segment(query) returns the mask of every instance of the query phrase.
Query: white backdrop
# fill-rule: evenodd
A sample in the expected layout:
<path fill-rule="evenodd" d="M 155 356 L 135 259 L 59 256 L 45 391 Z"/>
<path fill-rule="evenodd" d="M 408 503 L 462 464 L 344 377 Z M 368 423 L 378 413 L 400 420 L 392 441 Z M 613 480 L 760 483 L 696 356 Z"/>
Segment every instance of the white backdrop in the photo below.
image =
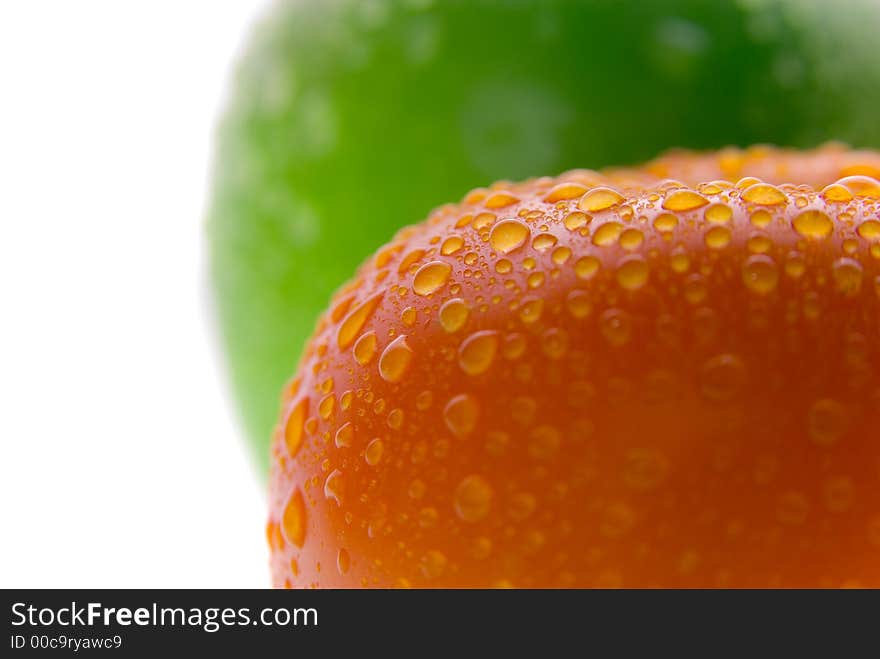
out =
<path fill-rule="evenodd" d="M 214 125 L 226 92 L 231 63 L 265 2 L 191 0 L 79 1 L 3 0 L 0 4 L 0 587 L 258 587 L 268 585 L 262 489 L 235 423 L 208 305 L 203 220 Z"/>

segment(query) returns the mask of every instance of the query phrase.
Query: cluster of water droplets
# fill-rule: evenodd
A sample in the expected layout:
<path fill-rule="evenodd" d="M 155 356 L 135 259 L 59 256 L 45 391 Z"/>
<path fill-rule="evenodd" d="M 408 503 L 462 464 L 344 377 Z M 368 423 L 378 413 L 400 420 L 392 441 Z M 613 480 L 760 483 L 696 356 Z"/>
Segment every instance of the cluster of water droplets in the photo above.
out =
<path fill-rule="evenodd" d="M 499 536 L 517 544 L 524 557 L 541 551 L 549 541 L 541 527 L 529 525 L 543 499 L 516 482 L 514 490 L 479 472 L 479 465 L 450 464 L 449 454 L 479 431 L 486 455 L 500 457 L 521 446 L 539 476 L 570 438 L 593 435 L 590 418 L 573 414 L 574 424 L 539 419 L 529 396 L 509 397 L 506 423 L 497 423 L 498 403 L 486 392 L 528 384 L 536 375 L 587 350 L 614 350 L 623 357 L 633 344 L 676 333 L 677 316 L 691 315 L 693 336 L 717 342 L 721 296 L 746 297 L 739 309 L 754 309 L 753 326 L 760 327 L 772 309 L 787 303 L 791 325 L 818 319 L 829 305 L 877 304 L 880 297 L 880 181 L 864 175 L 849 175 L 819 190 L 797 185 L 771 185 L 756 178 L 711 181 L 690 187 L 676 180 L 662 180 L 643 190 L 616 184 L 591 171 L 576 171 L 561 177 L 475 190 L 458 206 L 441 207 L 421 228 L 404 230 L 341 290 L 318 327 L 301 368 L 302 382 L 290 388 L 274 451 L 286 487 L 279 516 L 268 527 L 270 547 L 287 557 L 305 547 L 311 506 L 336 506 L 346 523 L 375 540 L 398 537 L 395 554 L 412 557 L 419 570 L 396 585 L 454 575 L 460 560 L 484 560 L 495 553 Z M 697 389 L 706 400 L 725 403 L 743 395 L 750 370 L 743 357 L 719 343 L 693 375 Z M 817 447 L 832 447 L 847 432 L 848 407 L 834 397 L 819 397 L 803 406 L 805 437 Z M 621 478 L 636 493 L 660 487 L 669 472 L 671 457 L 642 447 L 628 452 Z M 638 515 L 624 499 L 599 505 L 599 534 L 612 539 L 627 535 Z M 801 525 L 810 513 L 811 501 L 802 491 L 784 491 L 776 499 L 776 518 L 781 525 Z M 385 577 L 381 563 L 362 566 L 343 543 L 336 550 L 336 571 L 342 576 L 357 567 L 364 585 L 378 584 Z M 826 509 L 847 509 L 855 495 L 846 475 L 826 482 Z M 429 545 L 433 529 L 468 537 L 465 559 Z M 405 493 L 388 493 L 379 483 L 384 469 L 413 473 Z M 592 383 L 579 378 L 561 386 L 576 401 L 590 398 Z M 290 477 L 305 445 L 309 445 L 305 481 Z M 661 370 L 646 388 L 660 393 L 674 375 Z M 628 382 L 611 382 L 608 397 L 628 396 Z M 598 581 L 617 582 L 621 577 L 609 567 Z M 685 570 L 698 559 L 686 551 L 681 560 Z M 432 498 L 433 483 L 451 496 Z M 562 560 L 559 582 L 572 579 Z M 755 471 L 764 478 L 773 471 L 759 464 Z M 563 529 L 574 521 L 560 518 L 553 523 Z M 864 366 L 866 357 L 855 355 L 853 364 Z M 299 573 L 295 555 L 289 569 Z"/>

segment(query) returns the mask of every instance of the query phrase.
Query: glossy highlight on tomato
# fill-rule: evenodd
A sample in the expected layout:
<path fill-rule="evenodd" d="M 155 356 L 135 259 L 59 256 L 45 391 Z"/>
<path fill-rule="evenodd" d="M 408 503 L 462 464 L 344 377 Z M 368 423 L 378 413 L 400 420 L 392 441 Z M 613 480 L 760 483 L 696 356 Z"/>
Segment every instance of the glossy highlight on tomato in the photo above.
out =
<path fill-rule="evenodd" d="M 296 375 L 285 388 L 273 441 L 268 536 L 273 582 L 278 587 L 800 587 L 880 586 L 880 154 L 830 144 L 808 153 L 761 146 L 708 153 L 672 152 L 636 169 L 583 170 L 473 190 L 459 203 L 439 207 L 421 224 L 403 229 L 338 291 L 315 331 Z"/>

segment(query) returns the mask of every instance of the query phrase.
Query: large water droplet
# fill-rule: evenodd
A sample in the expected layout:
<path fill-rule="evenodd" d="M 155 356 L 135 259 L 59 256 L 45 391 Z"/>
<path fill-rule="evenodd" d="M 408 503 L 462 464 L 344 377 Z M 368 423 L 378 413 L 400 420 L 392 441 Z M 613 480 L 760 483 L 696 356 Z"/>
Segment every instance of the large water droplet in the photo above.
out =
<path fill-rule="evenodd" d="M 708 206 L 704 212 L 704 216 L 707 221 L 713 224 L 726 224 L 732 219 L 732 211 L 730 207 L 722 203 L 717 203 Z"/>
<path fill-rule="evenodd" d="M 452 268 L 449 264 L 441 261 L 432 261 L 420 267 L 416 273 L 413 280 L 413 291 L 417 294 L 423 296 L 427 296 L 443 287 L 450 277 Z"/>
<path fill-rule="evenodd" d="M 776 289 L 779 278 L 779 274 L 777 266 L 771 257 L 763 254 L 757 254 L 749 257 L 745 262 L 743 266 L 742 273 L 743 282 L 749 290 L 760 295 L 766 295 Z"/>
<path fill-rule="evenodd" d="M 501 259 L 496 262 L 495 269 L 499 274 L 508 274 L 513 270 L 513 265 L 511 261 L 507 259 Z"/>
<path fill-rule="evenodd" d="M 630 340 L 632 332 L 632 320 L 628 313 L 622 310 L 616 309 L 608 309 L 602 315 L 600 319 L 600 329 L 603 335 L 608 342 L 615 346 L 621 346 L 625 344 Z"/>
<path fill-rule="evenodd" d="M 731 240 L 732 236 L 730 229 L 725 226 L 715 226 L 705 233 L 704 239 L 705 245 L 711 249 L 722 249 L 728 246 Z"/>
<path fill-rule="evenodd" d="M 282 532 L 287 542 L 299 548 L 303 546 L 306 533 L 306 516 L 304 500 L 302 495 L 299 489 L 295 489 L 291 494 L 285 506 L 282 517 Z"/>
<path fill-rule="evenodd" d="M 750 237 L 747 242 L 747 247 L 750 253 L 757 254 L 764 254 L 770 251 L 773 246 L 773 242 L 767 235 L 757 234 Z"/>
<path fill-rule="evenodd" d="M 856 260 L 851 258 L 843 257 L 835 261 L 832 269 L 835 285 L 839 293 L 847 297 L 851 297 L 858 294 L 861 288 L 863 277 L 863 266 Z"/>
<path fill-rule="evenodd" d="M 437 550 L 431 550 L 422 556 L 419 564 L 423 576 L 427 579 L 435 579 L 442 576 L 446 569 L 448 561 L 445 555 L 441 552 Z"/>
<path fill-rule="evenodd" d="M 687 211 L 696 209 L 709 204 L 709 200 L 698 193 L 690 190 L 675 190 L 668 195 L 664 200 L 662 206 L 664 209 L 674 211 Z"/>
<path fill-rule="evenodd" d="M 669 213 L 664 213 L 657 216 L 654 221 L 653 225 L 656 230 L 662 233 L 667 233 L 673 231 L 678 225 L 679 220 L 676 215 Z"/>
<path fill-rule="evenodd" d="M 519 315 L 522 321 L 527 324 L 531 324 L 537 322 L 540 318 L 543 312 L 544 304 L 543 298 L 525 298 L 523 301 L 519 311 Z"/>
<path fill-rule="evenodd" d="M 834 225 L 831 219 L 824 212 L 816 210 L 810 210 L 800 213 L 793 221 L 793 228 L 801 235 L 808 238 L 819 239 L 826 238 L 831 235 Z"/>
<path fill-rule="evenodd" d="M 364 366 L 370 363 L 375 355 L 377 348 L 377 338 L 375 332 L 370 331 L 361 335 L 355 343 L 353 350 L 354 357 L 358 363 Z"/>
<path fill-rule="evenodd" d="M 586 193 L 586 188 L 582 185 L 572 182 L 563 182 L 553 187 L 545 197 L 544 201 L 548 203 L 554 203 L 559 201 L 570 200 L 581 196 Z"/>
<path fill-rule="evenodd" d="M 761 183 L 757 183 L 745 189 L 742 194 L 742 198 L 746 201 L 753 204 L 771 206 L 782 204 L 786 202 L 787 198 L 784 192 L 772 185 Z"/>
<path fill-rule="evenodd" d="M 619 192 L 607 187 L 596 187 L 585 194 L 579 202 L 578 207 L 582 210 L 588 212 L 599 212 L 610 208 L 622 202 L 624 198 Z"/>
<path fill-rule="evenodd" d="M 379 438 L 375 438 L 366 447 L 364 456 L 367 464 L 371 466 L 375 466 L 378 465 L 382 458 L 384 451 L 384 444 L 383 440 Z"/>
<path fill-rule="evenodd" d="M 567 262 L 570 257 L 572 253 L 571 249 L 565 246 L 560 246 L 555 249 L 552 253 L 551 258 L 553 262 L 557 265 L 563 265 Z"/>
<path fill-rule="evenodd" d="M 479 407 L 476 399 L 467 394 L 460 394 L 450 399 L 444 409 L 443 414 L 446 425 L 453 434 L 459 437 L 464 437 L 470 434 L 475 429 L 479 415 Z"/>
<path fill-rule="evenodd" d="M 618 268 L 616 274 L 616 278 L 619 285 L 626 290 L 633 291 L 640 289 L 647 283 L 650 272 L 649 264 L 641 257 L 634 256 L 624 260 Z"/>
<path fill-rule="evenodd" d="M 324 494 L 326 498 L 333 500 L 341 506 L 343 501 L 344 491 L 344 479 L 341 471 L 334 469 L 326 478 L 324 486 Z"/>
<path fill-rule="evenodd" d="M 463 247 L 464 243 L 463 239 L 459 236 L 450 236 L 444 240 L 441 246 L 441 254 L 446 256 L 454 254 L 460 250 Z"/>
<path fill-rule="evenodd" d="M 514 204 L 518 202 L 520 198 L 509 192 L 504 190 L 495 192 L 488 196 L 484 202 L 484 206 L 489 209 L 494 209 L 503 208 Z"/>
<path fill-rule="evenodd" d="M 379 362 L 379 371 L 382 378 L 388 382 L 395 383 L 402 380 L 409 368 L 413 357 L 413 351 L 408 345 L 406 335 L 400 335 L 386 347 L 381 356 Z"/>
<path fill-rule="evenodd" d="M 622 248 L 628 251 L 636 250 L 644 241 L 644 235 L 639 229 L 629 228 L 622 232 L 619 239 L 619 243 Z"/>
<path fill-rule="evenodd" d="M 335 435 L 335 445 L 340 448 L 347 448 L 351 446 L 354 439 L 354 428 L 350 421 L 345 423 L 339 427 Z"/>
<path fill-rule="evenodd" d="M 398 430 L 402 427 L 404 419 L 404 412 L 399 408 L 394 408 L 389 413 L 386 422 L 390 429 Z"/>
<path fill-rule="evenodd" d="M 600 266 L 600 262 L 595 256 L 584 256 L 577 260 L 574 265 L 574 270 L 577 277 L 583 280 L 589 280 L 597 273 Z"/>
<path fill-rule="evenodd" d="M 459 348 L 459 365 L 466 374 L 473 376 L 485 373 L 493 363 L 499 343 L 498 332 L 493 330 L 477 331 L 463 340 Z"/>
<path fill-rule="evenodd" d="M 351 564 L 351 560 L 349 552 L 344 548 L 339 548 L 337 555 L 337 568 L 340 575 L 345 575 L 349 571 Z"/>
<path fill-rule="evenodd" d="M 773 218 L 770 212 L 766 210 L 760 209 L 751 214 L 750 221 L 752 225 L 758 228 L 764 228 L 769 225 Z"/>
<path fill-rule="evenodd" d="M 401 320 L 405 325 L 410 327 L 414 325 L 417 319 L 417 312 L 415 308 L 411 307 L 407 307 L 402 310 L 401 315 Z"/>
<path fill-rule="evenodd" d="M 555 235 L 548 233 L 542 233 L 536 236 L 532 242 L 532 246 L 536 251 L 543 252 L 553 247 L 557 244 L 558 240 Z"/>
<path fill-rule="evenodd" d="M 837 183 L 826 186 L 820 193 L 822 198 L 831 203 L 845 203 L 850 201 L 853 199 L 853 195 L 850 190 L 843 186 Z"/>
<path fill-rule="evenodd" d="M 681 274 L 689 270 L 691 263 L 691 258 L 687 251 L 682 247 L 677 247 L 670 253 L 670 266 L 674 272 Z"/>
<path fill-rule="evenodd" d="M 490 244 L 495 251 L 501 254 L 506 254 L 519 248 L 525 243 L 530 234 L 529 228 L 517 219 L 506 219 L 496 224 L 492 229 L 490 235 Z"/>
<path fill-rule="evenodd" d="M 596 246 L 608 246 L 616 244 L 623 230 L 623 225 L 617 222 L 608 222 L 598 227 L 593 236 L 592 241 Z"/>
<path fill-rule="evenodd" d="M 589 315 L 592 309 L 592 305 L 588 294 L 582 290 L 575 289 L 568 293 L 566 300 L 566 307 L 571 316 L 577 319 L 582 319 Z"/>
<path fill-rule="evenodd" d="M 456 488 L 454 495 L 454 509 L 459 518 L 466 522 L 473 523 L 485 518 L 490 511 L 492 496 L 492 490 L 488 483 L 481 477 L 477 475 L 471 475 L 463 479 Z"/>
<path fill-rule="evenodd" d="M 287 414 L 284 424 L 284 437 L 289 457 L 294 457 L 297 453 L 302 443 L 303 429 L 305 420 L 308 410 L 309 401 L 308 398 L 303 398 L 291 406 Z"/>
<path fill-rule="evenodd" d="M 859 175 L 845 177 L 839 180 L 837 184 L 844 186 L 854 195 L 858 197 L 867 197 L 880 199 L 880 181 L 871 177 Z"/>
<path fill-rule="evenodd" d="M 686 300 L 693 305 L 699 304 L 705 300 L 708 295 L 708 288 L 704 277 L 697 272 L 687 276 L 684 282 L 683 292 Z"/>
<path fill-rule="evenodd" d="M 320 400 L 318 407 L 319 414 L 322 419 L 327 420 L 331 417 L 335 409 L 336 399 L 335 395 L 329 394 Z"/>
<path fill-rule="evenodd" d="M 568 335 L 565 331 L 558 328 L 549 328 L 541 335 L 541 347 L 544 354 L 549 358 L 555 360 L 561 359 L 566 353 L 568 349 L 569 341 Z"/>
<path fill-rule="evenodd" d="M 869 242 L 880 241 L 880 221 L 876 220 L 867 220 L 860 225 L 857 230 L 858 235 Z"/>
<path fill-rule="evenodd" d="M 517 333 L 511 333 L 506 335 L 502 349 L 502 354 L 505 359 L 512 360 L 517 359 L 523 355 L 527 347 L 527 342 L 524 335 Z"/>
<path fill-rule="evenodd" d="M 459 298 L 454 298 L 444 303 L 441 307 L 439 313 L 439 321 L 444 330 L 449 333 L 453 333 L 461 329 L 468 320 L 470 312 L 469 308 L 463 300 Z"/>

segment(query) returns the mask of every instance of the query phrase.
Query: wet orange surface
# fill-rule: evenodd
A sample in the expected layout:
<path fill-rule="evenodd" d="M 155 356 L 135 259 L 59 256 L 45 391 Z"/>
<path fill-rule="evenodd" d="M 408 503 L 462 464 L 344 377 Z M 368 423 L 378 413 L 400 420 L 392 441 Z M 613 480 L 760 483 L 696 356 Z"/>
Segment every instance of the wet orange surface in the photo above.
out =
<path fill-rule="evenodd" d="M 442 207 L 379 251 L 334 298 L 284 396 L 281 419 L 273 441 L 268 538 L 275 586 L 360 587 L 655 587 L 880 586 L 880 181 L 880 155 L 831 145 L 809 153 L 775 151 L 766 146 L 708 154 L 671 153 L 637 170 L 583 171 L 471 191 L 461 203 Z"/>

